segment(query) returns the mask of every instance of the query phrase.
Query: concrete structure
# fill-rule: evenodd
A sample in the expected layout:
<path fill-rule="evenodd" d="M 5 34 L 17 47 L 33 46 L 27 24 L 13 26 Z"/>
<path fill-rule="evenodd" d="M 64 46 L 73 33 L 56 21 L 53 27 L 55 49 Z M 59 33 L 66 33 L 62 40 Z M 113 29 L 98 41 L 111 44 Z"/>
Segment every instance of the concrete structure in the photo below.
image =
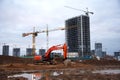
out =
<path fill-rule="evenodd" d="M 42 57 L 45 53 L 45 49 L 39 49 L 39 55 L 42 55 Z"/>
<path fill-rule="evenodd" d="M 90 52 L 90 27 L 89 20 L 89 16 L 85 15 L 81 15 L 77 17 L 74 17 L 65 21 L 66 31 L 66 40 L 68 47 L 68 52 L 74 52 L 72 53 L 77 52 L 79 55 L 79 57 L 87 56 L 91 55 Z"/>
<path fill-rule="evenodd" d="M 102 58 L 103 54 L 102 56 L 103 53 L 102 52 L 102 43 L 95 43 L 95 55 L 101 58 Z"/>
<path fill-rule="evenodd" d="M 26 55 L 28 56 L 32 55 L 32 48 L 27 48 L 26 51 Z"/>
<path fill-rule="evenodd" d="M 13 56 L 18 57 L 20 57 L 20 48 L 13 48 Z"/>
<path fill-rule="evenodd" d="M 9 45 L 4 45 L 2 51 L 3 51 L 3 55 L 8 56 L 9 54 Z"/>
<path fill-rule="evenodd" d="M 114 52 L 114 57 L 118 60 L 120 61 L 120 52 Z"/>
<path fill-rule="evenodd" d="M 106 53 L 106 51 L 102 51 L 102 55 L 103 59 L 107 54 Z"/>
<path fill-rule="evenodd" d="M 114 52 L 114 56 L 120 56 L 120 52 Z"/>
<path fill-rule="evenodd" d="M 95 50 L 91 50 L 91 55 L 94 56 L 95 56 Z"/>

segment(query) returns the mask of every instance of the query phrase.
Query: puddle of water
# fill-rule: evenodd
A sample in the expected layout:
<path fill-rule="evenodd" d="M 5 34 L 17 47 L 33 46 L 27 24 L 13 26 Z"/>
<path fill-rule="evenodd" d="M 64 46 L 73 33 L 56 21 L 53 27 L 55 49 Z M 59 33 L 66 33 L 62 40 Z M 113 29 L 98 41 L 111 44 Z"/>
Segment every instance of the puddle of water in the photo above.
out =
<path fill-rule="evenodd" d="M 50 70 L 51 71 L 44 70 L 46 71 L 38 71 L 40 72 L 36 71 L 38 72 L 32 71 L 34 72 L 28 71 L 28 74 L 26 70 L 24 73 L 20 74 L 13 75 L 11 76 L 7 76 L 10 77 L 22 77 L 20 76 L 27 78 L 29 79 L 27 80 L 47 80 L 51 79 L 51 76 L 53 78 L 54 76 L 56 80 L 56 77 L 63 74 L 65 76 L 69 76 L 69 74 L 73 74 L 73 75 L 77 73 L 78 74 L 83 74 L 83 75 L 88 72 L 84 71 L 83 73 L 83 70 L 74 70 L 71 72 L 67 70 L 67 71 L 60 70 L 56 71 L 52 70 L 54 71 Z M 97 73 L 104 74 L 120 74 L 120 70 L 119 69 L 117 70 L 101 70 L 91 71 L 93 72 L 89 71 L 93 74 Z"/>
<path fill-rule="evenodd" d="M 53 74 L 51 75 L 56 76 L 60 76 L 58 75 L 63 74 L 63 72 L 53 72 Z"/>
<path fill-rule="evenodd" d="M 11 76 L 8 76 L 8 78 L 11 77 L 22 77 L 20 76 L 27 78 L 29 79 L 27 80 L 34 80 L 32 78 L 32 74 L 24 73 L 20 74 L 16 74 Z"/>
<path fill-rule="evenodd" d="M 41 71 L 40 72 L 36 71 L 38 72 L 33 71 L 32 73 L 27 73 L 27 72 L 26 70 L 25 72 L 21 74 L 17 74 L 10 76 L 8 76 L 8 78 L 11 77 L 24 77 L 29 79 L 27 80 L 41 80 L 43 78 L 46 80 L 52 76 L 59 76 L 59 75 L 64 73 L 61 71 L 50 71 L 52 72 L 48 71 L 43 71 L 45 72 Z M 32 71 L 27 71 L 29 72 L 30 72 Z"/>
<path fill-rule="evenodd" d="M 120 70 L 95 70 L 97 71 L 93 71 L 92 73 L 96 73 L 105 74 L 120 74 Z"/>

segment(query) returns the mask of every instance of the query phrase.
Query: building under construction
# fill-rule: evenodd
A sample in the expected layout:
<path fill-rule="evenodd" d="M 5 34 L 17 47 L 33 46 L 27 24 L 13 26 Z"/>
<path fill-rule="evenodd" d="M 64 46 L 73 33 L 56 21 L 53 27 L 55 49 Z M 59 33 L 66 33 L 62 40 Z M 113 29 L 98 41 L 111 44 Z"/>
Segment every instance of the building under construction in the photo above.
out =
<path fill-rule="evenodd" d="M 9 54 L 9 45 L 4 45 L 2 51 L 3 51 L 3 55 L 8 56 Z"/>
<path fill-rule="evenodd" d="M 26 54 L 27 56 L 31 56 L 32 54 L 33 49 L 31 48 L 26 48 Z"/>
<path fill-rule="evenodd" d="M 102 52 L 103 54 L 102 49 L 102 43 L 95 43 L 95 55 L 101 58 L 103 57 Z"/>
<path fill-rule="evenodd" d="M 79 57 L 88 56 L 90 55 L 90 31 L 89 16 L 87 15 L 79 15 L 81 16 L 71 18 L 65 21 L 66 31 L 66 40 L 68 47 L 68 52 L 78 52 L 79 53 Z"/>
<path fill-rule="evenodd" d="M 13 48 L 13 56 L 18 57 L 20 57 L 20 48 Z"/>

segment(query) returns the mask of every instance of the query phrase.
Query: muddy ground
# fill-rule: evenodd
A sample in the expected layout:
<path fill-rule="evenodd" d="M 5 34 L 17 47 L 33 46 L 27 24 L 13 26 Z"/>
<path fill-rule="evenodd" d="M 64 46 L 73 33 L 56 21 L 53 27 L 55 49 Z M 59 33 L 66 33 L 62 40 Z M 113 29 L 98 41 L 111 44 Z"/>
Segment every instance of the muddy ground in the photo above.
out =
<path fill-rule="evenodd" d="M 63 63 L 62 62 L 56 65 L 45 65 L 41 64 L 37 65 L 33 64 L 35 62 L 31 59 L 26 59 L 14 57 L 8 56 L 0 56 L 0 80 L 28 80 L 28 79 L 21 76 L 22 77 L 16 77 L 8 78 L 9 75 L 21 73 L 24 71 L 35 70 L 59 70 L 64 69 L 64 70 L 68 69 L 67 70 L 65 74 L 62 74 L 58 76 L 52 76 L 47 80 L 61 80 L 59 79 L 64 80 L 119 80 L 120 78 L 120 74 L 99 74 L 97 73 L 93 74 L 90 72 L 95 70 L 112 69 L 120 69 L 120 61 L 112 60 L 99 60 L 101 61 L 95 60 L 86 60 L 81 62 L 77 61 L 73 61 L 69 64 L 67 66 Z M 83 75 L 83 73 L 79 73 L 77 72 L 82 70 L 86 71 L 85 72 Z M 40 79 L 42 80 L 46 80 L 45 76 L 44 78 Z M 75 69 L 75 71 L 70 71 L 74 69 Z"/>

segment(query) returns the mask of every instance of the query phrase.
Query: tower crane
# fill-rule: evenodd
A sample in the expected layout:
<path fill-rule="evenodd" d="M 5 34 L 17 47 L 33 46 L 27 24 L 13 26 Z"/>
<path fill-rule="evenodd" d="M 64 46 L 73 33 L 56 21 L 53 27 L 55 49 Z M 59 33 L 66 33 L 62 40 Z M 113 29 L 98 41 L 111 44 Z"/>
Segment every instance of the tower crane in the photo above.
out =
<path fill-rule="evenodd" d="M 35 48 L 36 50 L 35 46 L 36 48 L 35 41 L 37 39 L 35 39 L 39 32 L 40 33 L 46 33 L 48 38 L 48 32 L 59 30 L 65 30 L 65 28 L 64 27 L 60 27 L 55 29 L 48 30 L 48 26 L 46 30 L 40 31 L 35 31 L 35 26 L 33 29 L 33 32 L 25 33 L 22 34 L 23 37 L 30 36 L 28 35 L 32 35 L 32 55 L 35 55 Z M 47 44 L 48 44 L 48 43 L 47 42 Z"/>
<path fill-rule="evenodd" d="M 88 11 L 88 8 L 86 8 L 87 10 L 86 11 L 79 9 L 74 8 L 69 6 L 65 6 L 63 7 L 69 8 L 75 10 L 84 12 L 88 17 L 90 12 L 90 14 L 95 14 L 92 12 Z"/>

